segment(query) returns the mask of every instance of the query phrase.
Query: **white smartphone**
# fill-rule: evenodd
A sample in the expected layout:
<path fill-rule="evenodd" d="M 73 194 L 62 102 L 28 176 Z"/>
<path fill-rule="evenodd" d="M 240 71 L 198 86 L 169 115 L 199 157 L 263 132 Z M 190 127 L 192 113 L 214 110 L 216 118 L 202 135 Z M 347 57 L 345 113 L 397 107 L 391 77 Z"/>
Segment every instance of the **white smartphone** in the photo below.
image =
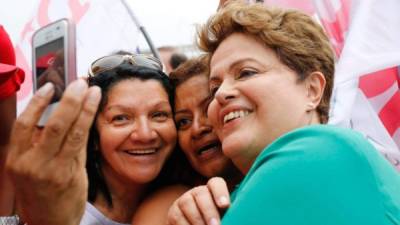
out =
<path fill-rule="evenodd" d="M 43 114 L 37 126 L 44 126 L 52 111 L 56 108 L 67 85 L 72 81 L 76 79 L 75 29 L 75 27 L 73 23 L 67 19 L 61 19 L 45 26 L 35 32 L 32 39 L 32 48 L 33 88 L 35 92 L 47 82 L 51 82 L 54 84 L 55 90 L 51 103 Z"/>

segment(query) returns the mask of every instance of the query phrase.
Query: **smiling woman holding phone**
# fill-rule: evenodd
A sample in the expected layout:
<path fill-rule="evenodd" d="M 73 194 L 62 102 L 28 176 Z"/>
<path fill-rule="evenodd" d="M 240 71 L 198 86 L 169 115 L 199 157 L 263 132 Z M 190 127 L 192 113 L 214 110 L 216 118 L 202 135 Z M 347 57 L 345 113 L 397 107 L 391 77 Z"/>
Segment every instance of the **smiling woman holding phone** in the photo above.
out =
<path fill-rule="evenodd" d="M 27 109 L 17 121 L 13 135 L 13 145 L 7 165 L 13 176 L 17 191 L 17 205 L 22 205 L 20 216 L 30 224 L 76 224 L 86 225 L 91 224 L 129 224 L 143 198 L 154 189 L 151 184 L 156 181 L 165 163 L 174 150 L 176 142 L 176 130 L 172 114 L 173 89 L 166 74 L 162 70 L 161 63 L 155 58 L 144 55 L 121 55 L 117 54 L 97 59 L 91 66 L 88 81 L 90 88 L 89 95 L 85 97 L 87 86 L 83 80 L 78 80 L 68 87 L 58 107 L 44 128 L 38 143 L 31 145 L 31 134 L 25 136 L 23 132 L 31 132 L 31 126 L 35 123 L 54 92 L 53 85 L 48 83 L 40 89 Z M 42 205 L 37 202 L 52 202 L 59 197 L 57 202 L 65 207 L 65 211 L 54 211 L 51 205 Z M 98 109 L 93 112 L 98 96 L 98 88 L 102 92 Z M 55 152 L 38 159 L 38 152 L 49 153 L 52 148 Z M 86 207 L 81 203 L 73 205 L 69 202 L 81 201 L 87 197 Z M 53 212 L 53 214 L 38 214 L 39 210 Z M 88 136 L 87 159 L 84 144 Z M 86 133 L 87 125 L 91 124 L 90 134 Z M 33 198 L 37 200 L 31 205 L 27 205 Z M 48 143 L 57 142 L 58 145 L 54 147 Z M 180 193 L 188 190 L 182 186 Z M 27 138 L 27 142 L 21 142 L 21 138 Z M 77 117 L 80 113 L 87 118 Z M 23 154 L 18 154 L 18 150 L 23 150 Z M 83 219 L 79 220 L 83 209 Z M 33 160 L 29 165 L 26 160 Z M 32 185 L 25 185 L 30 180 Z M 75 218 L 66 219 L 68 215 Z M 86 169 L 81 165 L 86 163 Z"/>

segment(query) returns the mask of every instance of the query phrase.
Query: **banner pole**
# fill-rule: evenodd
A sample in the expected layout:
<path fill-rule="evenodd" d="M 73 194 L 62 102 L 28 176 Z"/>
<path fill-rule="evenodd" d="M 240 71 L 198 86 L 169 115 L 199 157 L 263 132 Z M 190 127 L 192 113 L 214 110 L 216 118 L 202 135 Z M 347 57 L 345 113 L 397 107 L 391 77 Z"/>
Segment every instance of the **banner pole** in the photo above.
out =
<path fill-rule="evenodd" d="M 126 0 L 121 0 L 122 3 L 125 7 L 128 13 L 132 20 L 136 25 L 142 33 L 146 41 L 149 46 L 151 51 L 156 58 L 160 60 L 161 60 L 160 56 L 158 51 L 153 44 L 153 43 L 145 28 L 140 22 L 135 15 L 133 11 L 127 3 Z"/>

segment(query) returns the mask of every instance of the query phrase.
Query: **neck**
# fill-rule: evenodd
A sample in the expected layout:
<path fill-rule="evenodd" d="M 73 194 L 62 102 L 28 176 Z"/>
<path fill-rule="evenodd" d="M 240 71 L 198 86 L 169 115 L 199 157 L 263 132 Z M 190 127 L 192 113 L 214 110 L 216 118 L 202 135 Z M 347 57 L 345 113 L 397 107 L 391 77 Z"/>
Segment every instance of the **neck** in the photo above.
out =
<path fill-rule="evenodd" d="M 128 183 L 119 181 L 113 176 L 105 176 L 106 181 L 111 197 L 112 202 L 112 206 L 109 205 L 106 199 L 103 194 L 98 194 L 93 204 L 100 212 L 108 218 L 116 222 L 123 223 L 131 223 L 132 218 L 144 196 L 147 184 Z"/>
<path fill-rule="evenodd" d="M 321 124 L 320 116 L 319 115 L 316 110 L 313 110 L 313 111 L 309 113 L 311 114 L 310 117 L 311 118 L 308 124 L 309 125 L 314 125 Z"/>
<path fill-rule="evenodd" d="M 231 193 L 235 188 L 242 180 L 244 176 L 238 168 L 232 164 L 229 168 L 229 170 L 225 171 L 224 174 L 221 175 L 227 183 L 228 188 Z"/>

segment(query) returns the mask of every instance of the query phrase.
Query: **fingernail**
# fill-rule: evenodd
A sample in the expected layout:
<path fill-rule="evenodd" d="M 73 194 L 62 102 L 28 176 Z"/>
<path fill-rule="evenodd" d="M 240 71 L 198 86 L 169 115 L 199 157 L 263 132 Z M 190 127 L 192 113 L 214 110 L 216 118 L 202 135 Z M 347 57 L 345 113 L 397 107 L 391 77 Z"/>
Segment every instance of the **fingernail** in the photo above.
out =
<path fill-rule="evenodd" d="M 209 225 L 219 225 L 219 221 L 215 218 L 211 218 L 209 222 Z"/>
<path fill-rule="evenodd" d="M 101 95 L 100 92 L 100 88 L 98 87 L 92 87 L 89 93 L 88 98 L 88 102 L 90 102 L 92 104 L 97 104 Z"/>
<path fill-rule="evenodd" d="M 225 206 L 229 204 L 229 203 L 228 199 L 224 196 L 223 196 L 219 198 L 219 204 Z"/>
<path fill-rule="evenodd" d="M 46 96 L 53 90 L 54 86 L 51 82 L 47 82 L 47 83 L 42 86 L 42 87 L 37 90 L 36 94 L 43 97 Z"/>
<path fill-rule="evenodd" d="M 80 79 L 77 80 L 72 83 L 71 83 L 70 87 L 71 91 L 76 93 L 80 93 L 86 90 L 87 88 L 87 84 L 84 80 Z"/>

